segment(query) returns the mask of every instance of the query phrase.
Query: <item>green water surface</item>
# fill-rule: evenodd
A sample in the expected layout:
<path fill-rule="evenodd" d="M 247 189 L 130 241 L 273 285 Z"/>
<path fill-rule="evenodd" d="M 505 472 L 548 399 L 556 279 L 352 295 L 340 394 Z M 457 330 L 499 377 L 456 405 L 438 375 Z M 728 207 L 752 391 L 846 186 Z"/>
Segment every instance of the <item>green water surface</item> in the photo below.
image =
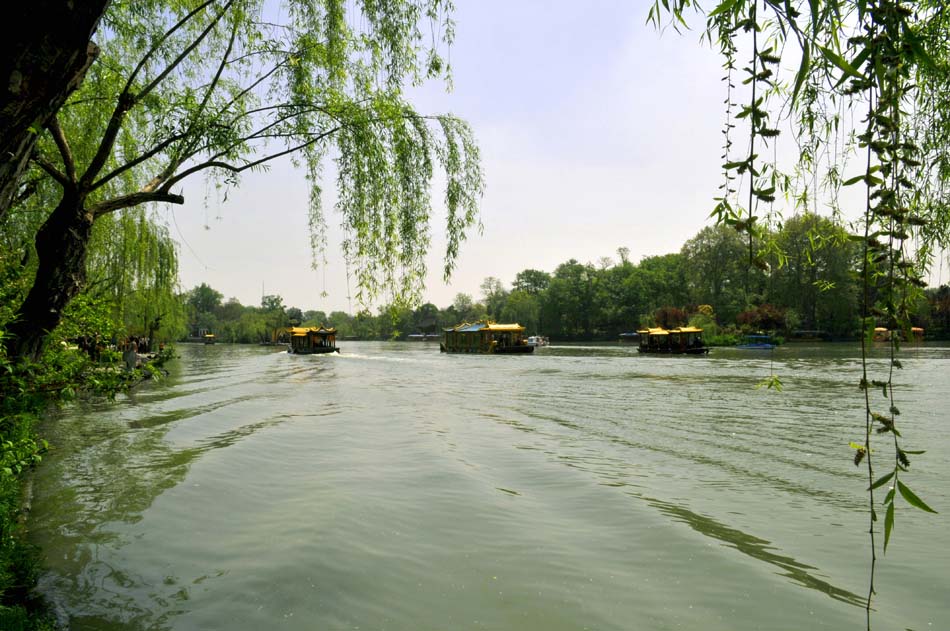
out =
<path fill-rule="evenodd" d="M 628 630 L 863 629 L 869 560 L 866 470 L 854 467 L 848 441 L 864 439 L 859 347 L 852 345 L 783 346 L 773 352 L 715 349 L 709 357 L 640 357 L 631 346 L 551 346 L 529 356 L 440 355 L 437 343 L 344 343 L 340 356 L 295 356 L 270 347 L 182 345 L 165 382 L 146 384 L 117 402 L 76 403 L 49 420 L 46 432 L 55 448 L 35 475 L 30 530 L 46 556 L 41 588 L 73 630 L 421 629 Z M 907 449 L 927 449 L 904 478 L 940 515 L 928 515 L 901 505 L 891 546 L 878 565 L 875 629 L 950 630 L 950 445 L 947 409 L 950 390 L 950 347 L 925 346 L 905 350 L 896 392 Z M 785 386 L 781 394 L 755 385 L 774 370 Z M 879 374 L 887 363 L 881 348 L 872 362 Z"/>

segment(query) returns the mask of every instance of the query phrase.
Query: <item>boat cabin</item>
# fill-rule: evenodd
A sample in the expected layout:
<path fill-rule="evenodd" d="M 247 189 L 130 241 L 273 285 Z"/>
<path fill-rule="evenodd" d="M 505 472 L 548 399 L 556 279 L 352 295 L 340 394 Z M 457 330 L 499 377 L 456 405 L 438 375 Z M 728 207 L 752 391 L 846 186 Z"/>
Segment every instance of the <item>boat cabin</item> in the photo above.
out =
<path fill-rule="evenodd" d="M 287 331 L 289 338 L 288 353 L 299 354 L 315 354 L 340 352 L 335 343 L 337 330 L 333 328 L 326 328 L 322 326 L 305 328 L 299 327 L 288 327 Z"/>
<path fill-rule="evenodd" d="M 658 327 L 638 331 L 640 341 L 638 351 L 642 353 L 673 354 L 707 354 L 709 350 L 702 338 L 703 329 L 695 327 L 680 327 L 669 330 Z"/>
<path fill-rule="evenodd" d="M 441 338 L 440 347 L 441 352 L 460 353 L 500 354 L 523 353 L 532 353 L 535 347 L 528 344 L 525 334 L 525 327 L 518 324 L 501 324 L 483 321 L 474 323 L 463 323 L 454 327 L 443 329 Z"/>

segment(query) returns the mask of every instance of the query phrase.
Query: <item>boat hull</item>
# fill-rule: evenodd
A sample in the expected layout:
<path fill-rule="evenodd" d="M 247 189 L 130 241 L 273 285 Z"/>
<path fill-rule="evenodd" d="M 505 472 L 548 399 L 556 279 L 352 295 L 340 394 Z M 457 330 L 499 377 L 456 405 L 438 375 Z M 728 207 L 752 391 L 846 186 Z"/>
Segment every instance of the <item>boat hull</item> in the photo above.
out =
<path fill-rule="evenodd" d="M 710 350 L 709 347 L 700 347 L 696 348 L 689 348 L 681 350 L 679 349 L 657 349 L 659 350 L 638 348 L 638 352 L 646 354 L 669 354 L 678 355 L 682 354 L 691 355 L 697 355 L 708 354 Z"/>
<path fill-rule="evenodd" d="M 318 347 L 311 349 L 288 349 L 287 353 L 294 354 L 301 354 L 305 355 L 314 354 L 319 354 L 340 353 L 339 348 L 333 347 Z"/>

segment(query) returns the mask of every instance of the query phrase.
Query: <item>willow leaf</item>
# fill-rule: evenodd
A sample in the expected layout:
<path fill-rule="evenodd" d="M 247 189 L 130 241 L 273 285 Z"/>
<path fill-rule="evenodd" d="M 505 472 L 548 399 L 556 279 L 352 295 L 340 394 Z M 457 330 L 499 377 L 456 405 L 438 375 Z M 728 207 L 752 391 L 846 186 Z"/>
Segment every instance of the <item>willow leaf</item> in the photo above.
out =
<path fill-rule="evenodd" d="M 890 537 L 894 524 L 894 504 L 890 503 L 887 508 L 885 519 L 885 530 L 884 551 L 886 552 Z"/>
<path fill-rule="evenodd" d="M 848 62 L 834 51 L 826 47 L 818 46 L 824 57 L 831 62 L 846 74 L 858 79 L 864 79 L 863 75 Z"/>
<path fill-rule="evenodd" d="M 810 45 L 806 40 L 803 44 L 802 59 L 800 67 L 796 75 L 794 88 L 791 101 L 793 105 L 797 102 L 797 98 L 800 92 L 802 86 L 811 66 Z"/>
<path fill-rule="evenodd" d="M 897 485 L 899 491 L 902 496 L 908 503 L 917 508 L 932 513 L 938 513 L 930 507 L 922 500 L 907 486 L 898 480 Z"/>
<path fill-rule="evenodd" d="M 880 478 L 871 485 L 868 489 L 869 490 L 877 489 L 887 483 L 894 475 L 894 471 L 891 472 Z"/>

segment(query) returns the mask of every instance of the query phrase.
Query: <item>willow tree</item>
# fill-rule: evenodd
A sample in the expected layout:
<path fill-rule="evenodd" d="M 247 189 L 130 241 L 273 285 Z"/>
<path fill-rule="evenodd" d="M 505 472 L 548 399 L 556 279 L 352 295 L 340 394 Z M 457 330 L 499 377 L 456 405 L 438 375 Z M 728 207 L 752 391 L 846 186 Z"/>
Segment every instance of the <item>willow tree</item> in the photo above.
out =
<path fill-rule="evenodd" d="M 102 217 L 94 226 L 86 266 L 87 282 L 84 292 L 93 300 L 102 303 L 108 307 L 114 329 L 154 338 L 161 331 L 163 339 L 177 339 L 184 330 L 184 307 L 179 296 L 177 247 L 167 228 L 143 207 L 135 207 Z"/>
<path fill-rule="evenodd" d="M 904 446 L 894 392 L 894 370 L 899 368 L 898 335 L 892 335 L 890 365 L 883 373 L 871 376 L 866 352 L 875 324 L 910 334 L 910 319 L 935 250 L 950 245 L 950 157 L 950 15 L 945 0 L 844 0 L 722 0 L 708 12 L 705 35 L 718 46 L 725 60 L 727 94 L 722 191 L 713 214 L 747 236 L 749 264 L 765 267 L 770 254 L 782 258 L 783 252 L 754 249 L 753 244 L 779 216 L 783 200 L 796 211 L 829 211 L 834 215 L 860 215 L 851 237 L 861 249 L 862 356 L 863 440 L 854 442 L 856 466 L 864 462 L 867 471 L 871 570 L 866 609 L 870 629 L 877 548 L 878 509 L 883 508 L 883 550 L 892 535 L 898 501 L 926 511 L 933 510 L 907 486 L 910 456 L 919 453 Z M 685 25 L 694 0 L 659 0 L 650 9 L 649 18 L 658 24 L 668 14 L 675 25 Z M 799 159 L 788 167 L 777 162 L 775 147 L 785 126 L 788 121 Z M 871 451 L 874 434 L 890 445 L 880 478 L 871 463 L 882 457 L 883 447 Z M 889 485 L 881 504 L 876 501 L 875 490 Z M 860 187 L 860 194 L 840 195 L 845 187 Z"/>
<path fill-rule="evenodd" d="M 114 212 L 153 203 L 183 204 L 181 187 L 184 180 L 205 177 L 224 187 L 237 186 L 243 173 L 263 170 L 274 161 L 288 156 L 301 167 L 310 185 L 309 223 L 316 252 L 327 247 L 319 171 L 328 158 L 336 162 L 339 213 L 346 233 L 341 247 L 354 272 L 361 299 L 372 298 L 384 285 L 406 300 L 419 296 L 425 272 L 424 255 L 431 241 L 430 183 L 437 165 L 445 173 L 446 248 L 444 273 L 448 276 L 466 230 L 477 221 L 477 203 L 483 182 L 476 148 L 468 125 L 451 115 L 423 116 L 404 97 L 405 84 L 447 78 L 448 67 L 441 56 L 453 33 L 449 0 L 412 0 L 401 2 L 322 0 L 289 0 L 279 7 L 263 0 L 138 0 L 110 4 L 97 37 L 101 51 L 83 83 L 45 127 L 31 162 L 59 187 L 59 199 L 35 237 L 37 267 L 34 282 L 9 329 L 8 354 L 36 359 L 67 304 L 86 284 L 85 262 L 94 224 Z"/>

